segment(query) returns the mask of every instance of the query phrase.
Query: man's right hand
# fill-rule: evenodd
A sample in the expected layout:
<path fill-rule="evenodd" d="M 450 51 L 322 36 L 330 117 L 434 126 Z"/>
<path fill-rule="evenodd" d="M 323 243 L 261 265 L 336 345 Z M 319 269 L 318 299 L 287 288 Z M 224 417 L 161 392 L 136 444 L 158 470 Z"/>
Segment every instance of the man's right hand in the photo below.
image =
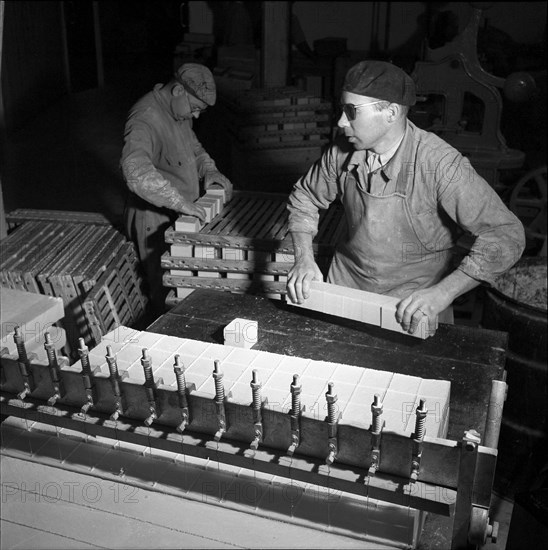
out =
<path fill-rule="evenodd" d="M 288 275 L 288 281 L 286 286 L 287 290 L 287 294 L 291 302 L 301 304 L 310 296 L 310 282 L 314 280 L 319 281 L 323 281 L 323 274 L 314 260 L 308 257 L 296 261 Z"/>
<path fill-rule="evenodd" d="M 202 223 L 204 223 L 206 219 L 206 213 L 204 208 L 194 203 L 188 202 L 183 205 L 180 210 L 181 214 L 192 216 L 199 218 Z"/>

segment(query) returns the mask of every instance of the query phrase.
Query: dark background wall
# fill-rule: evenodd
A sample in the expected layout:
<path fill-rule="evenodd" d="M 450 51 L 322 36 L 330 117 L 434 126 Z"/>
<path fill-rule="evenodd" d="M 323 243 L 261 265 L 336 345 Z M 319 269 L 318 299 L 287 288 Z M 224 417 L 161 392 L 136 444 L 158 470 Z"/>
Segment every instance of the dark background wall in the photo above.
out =
<path fill-rule="evenodd" d="M 217 41 L 226 30 L 227 13 L 233 11 L 236 2 L 221 2 L 157 0 L 113 0 L 31 1 L 9 0 L 3 3 L 5 14 L 3 29 L 0 117 L 2 165 L 0 174 L 6 211 L 29 208 L 65 209 L 106 212 L 119 220 L 123 206 L 125 188 L 118 166 L 127 111 L 137 98 L 171 76 L 174 65 L 174 49 L 183 39 L 184 33 L 214 33 Z M 309 46 L 314 48 L 318 40 L 333 37 L 345 40 L 350 61 L 368 56 L 387 58 L 409 70 L 418 57 L 425 38 L 433 38 L 433 21 L 441 12 L 454 12 L 459 32 L 466 24 L 473 9 L 468 2 L 360 2 L 291 2 L 293 13 L 297 16 Z M 526 70 L 534 76 L 540 92 L 535 99 L 521 104 L 504 102 L 502 132 L 510 146 L 527 152 L 524 170 L 546 163 L 546 2 L 493 2 L 484 13 L 478 42 L 482 61 L 488 70 L 503 77 L 514 71 Z M 249 14 L 255 46 L 261 46 L 261 2 L 242 2 Z M 310 68 L 310 62 L 294 53 L 292 60 Z M 324 68 L 330 62 L 324 58 L 320 64 Z M 216 116 L 213 108 L 206 116 Z"/>
<path fill-rule="evenodd" d="M 2 80 L 3 101 L 8 132 L 23 125 L 47 106 L 69 92 L 75 93 L 99 85 L 98 78 L 115 85 L 134 73 L 146 74 L 159 78 L 170 74 L 174 47 L 182 40 L 184 32 L 212 32 L 219 29 L 219 17 L 216 22 L 213 15 L 234 2 L 182 2 L 170 0 L 101 0 L 97 2 L 86 0 L 57 2 L 7 0 L 5 4 Z M 298 18 L 307 41 L 313 46 L 315 40 L 327 37 L 342 37 L 346 40 L 348 49 L 367 56 L 374 40 L 381 49 L 409 56 L 416 55 L 427 30 L 425 23 L 432 14 L 442 11 L 451 11 L 456 14 L 460 30 L 466 25 L 471 12 L 471 3 L 465 2 L 292 2 L 293 12 Z M 508 70 L 536 69 L 545 64 L 546 2 L 519 2 L 493 2 L 485 12 L 483 31 L 494 58 L 513 58 Z M 260 2 L 245 2 L 255 25 L 260 27 Z M 97 49 L 99 45 L 102 67 L 97 70 Z M 99 29 L 100 44 L 93 33 Z"/>

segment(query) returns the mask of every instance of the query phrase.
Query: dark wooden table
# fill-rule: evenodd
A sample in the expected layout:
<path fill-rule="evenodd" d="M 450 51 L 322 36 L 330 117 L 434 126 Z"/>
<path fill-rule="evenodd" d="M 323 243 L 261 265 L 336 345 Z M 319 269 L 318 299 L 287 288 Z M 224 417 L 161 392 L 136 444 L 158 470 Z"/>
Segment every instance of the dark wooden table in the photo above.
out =
<path fill-rule="evenodd" d="M 256 320 L 259 327 L 258 342 L 253 349 L 406 374 L 426 378 L 449 380 L 451 384 L 450 413 L 448 439 L 461 440 L 465 430 L 474 429 L 483 435 L 492 380 L 502 380 L 507 346 L 507 333 L 464 326 L 440 325 L 434 337 L 424 340 L 347 320 L 292 307 L 284 302 L 266 299 L 262 297 L 199 289 L 149 326 L 147 331 L 223 344 L 223 327 L 236 318 Z M 452 519 L 429 514 L 421 538 L 420 549 L 450 549 Z"/>

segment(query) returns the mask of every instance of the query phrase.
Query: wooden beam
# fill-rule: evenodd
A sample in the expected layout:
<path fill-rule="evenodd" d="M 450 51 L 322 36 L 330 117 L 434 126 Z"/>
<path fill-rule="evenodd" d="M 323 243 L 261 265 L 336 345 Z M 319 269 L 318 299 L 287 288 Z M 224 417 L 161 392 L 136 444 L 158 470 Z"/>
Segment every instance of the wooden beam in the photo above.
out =
<path fill-rule="evenodd" d="M 262 51 L 261 74 L 261 82 L 263 87 L 273 87 L 286 86 L 288 78 L 289 51 L 290 41 L 290 13 L 291 11 L 290 2 L 284 1 L 266 1 L 262 3 Z"/>

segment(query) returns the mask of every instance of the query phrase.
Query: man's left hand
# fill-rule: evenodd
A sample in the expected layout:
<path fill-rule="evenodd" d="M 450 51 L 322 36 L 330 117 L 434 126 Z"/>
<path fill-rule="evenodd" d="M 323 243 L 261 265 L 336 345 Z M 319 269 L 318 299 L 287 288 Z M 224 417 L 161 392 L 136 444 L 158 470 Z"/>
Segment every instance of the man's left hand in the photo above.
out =
<path fill-rule="evenodd" d="M 204 181 L 204 189 L 207 191 L 212 185 L 217 184 L 221 186 L 226 192 L 227 196 L 227 202 L 232 196 L 233 186 L 229 179 L 217 170 L 210 170 L 205 174 Z"/>
<path fill-rule="evenodd" d="M 399 302 L 396 312 L 396 319 L 401 324 L 403 329 L 411 334 L 415 333 L 422 317 L 427 315 L 429 324 L 428 336 L 433 336 L 436 331 L 438 314 L 445 310 L 452 302 L 452 298 L 435 287 L 418 290 Z"/>

